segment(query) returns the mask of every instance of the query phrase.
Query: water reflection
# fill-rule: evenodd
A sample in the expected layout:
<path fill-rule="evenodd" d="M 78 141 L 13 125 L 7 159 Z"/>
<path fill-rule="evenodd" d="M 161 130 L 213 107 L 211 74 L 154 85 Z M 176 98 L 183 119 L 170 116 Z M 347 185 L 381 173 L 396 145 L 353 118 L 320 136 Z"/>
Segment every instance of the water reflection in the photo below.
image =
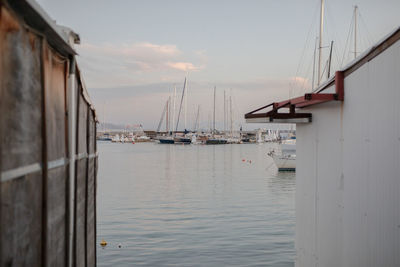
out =
<path fill-rule="evenodd" d="M 295 173 L 293 172 L 281 173 L 283 172 L 278 172 L 274 175 L 270 176 L 267 180 L 269 189 L 274 192 L 282 193 L 287 192 L 291 194 L 293 194 L 295 190 L 295 182 L 296 184 L 295 177 Z"/>
<path fill-rule="evenodd" d="M 294 248 L 294 201 L 295 175 L 291 173 L 276 173 L 276 167 L 268 167 L 272 160 L 266 156 L 268 145 L 245 145 L 193 146 L 147 144 L 128 145 L 114 144 L 99 144 L 100 157 L 98 209 L 98 240 L 103 238 L 109 242 L 107 249 L 98 249 L 98 266 L 125 266 L 129 265 L 160 266 L 172 265 L 177 266 L 256 266 L 293 266 Z M 123 244 L 122 250 L 114 245 L 119 243 Z"/>

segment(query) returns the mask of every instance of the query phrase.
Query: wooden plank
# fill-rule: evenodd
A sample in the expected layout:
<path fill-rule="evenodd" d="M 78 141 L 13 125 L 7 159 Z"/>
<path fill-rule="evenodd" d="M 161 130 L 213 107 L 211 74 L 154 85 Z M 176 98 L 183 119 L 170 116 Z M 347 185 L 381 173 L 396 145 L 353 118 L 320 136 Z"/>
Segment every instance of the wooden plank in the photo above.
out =
<path fill-rule="evenodd" d="M 48 51 L 46 41 L 42 38 L 41 47 L 41 79 L 42 91 L 41 89 L 42 97 L 42 104 L 41 102 L 42 110 L 42 160 L 42 213 L 41 211 L 42 217 L 42 242 L 41 246 L 42 250 L 42 266 L 48 266 L 47 257 L 48 252 L 47 249 L 47 220 L 48 222 L 47 206 L 48 198 L 47 200 L 48 184 L 48 178 L 47 163 L 48 159 L 47 150 L 47 131 L 46 108 L 46 103 L 47 89 L 48 85 L 46 82 L 46 67 L 48 66 L 46 60 L 48 59 L 46 58 Z"/>
<path fill-rule="evenodd" d="M 47 201 L 48 199 L 47 210 L 48 214 L 47 219 L 47 244 L 46 248 L 47 254 L 47 266 L 65 266 L 66 262 L 67 248 L 65 240 L 67 239 L 66 230 L 67 225 L 66 218 L 66 196 L 67 188 L 66 183 L 67 177 L 68 165 L 53 169 L 48 171 L 48 182 Z"/>
<path fill-rule="evenodd" d="M 27 33 L 16 18 L 2 4 L 0 11 L 0 45 L 1 49 L 0 66 L 0 171 L 3 175 L 5 171 L 17 170 L 24 166 L 35 166 L 42 161 L 42 112 L 41 108 L 42 98 L 40 57 L 41 53 L 40 39 Z M 14 176 L 12 180 L 2 181 L 0 187 L 0 266 L 26 266 L 33 265 L 38 266 L 42 265 L 41 253 L 42 229 L 42 215 L 41 211 L 42 203 L 42 173 L 40 170 L 33 173 L 20 173 L 20 177 Z"/>
<path fill-rule="evenodd" d="M 88 168 L 88 175 L 87 198 L 87 214 L 86 212 L 87 219 L 86 230 L 87 238 L 86 242 L 87 250 L 87 266 L 95 266 L 95 227 L 96 229 L 95 220 L 95 164 L 96 158 L 90 158 Z"/>
<path fill-rule="evenodd" d="M 42 171 L 36 173 L 30 174 L 8 182 L 2 183 L 0 193 L 1 211 L 0 224 L 1 228 L 0 239 L 1 247 L 0 262 L 0 266 L 42 266 L 42 208 Z"/>
<path fill-rule="evenodd" d="M 68 237 L 66 216 L 67 212 L 67 175 L 68 171 L 65 165 L 66 152 L 66 115 L 65 111 L 66 105 L 65 95 L 66 87 L 66 60 L 56 54 L 51 49 L 46 48 L 43 62 L 45 73 L 45 105 L 46 136 L 47 140 L 46 145 L 46 153 L 47 159 L 52 163 L 59 163 L 53 166 L 47 166 L 46 189 L 45 194 L 46 210 L 45 229 L 46 227 L 45 262 L 45 266 L 65 266 L 67 257 L 67 244 L 65 241 Z"/>
<path fill-rule="evenodd" d="M 87 157 L 77 160 L 76 177 L 76 182 L 75 186 L 76 190 L 76 196 L 75 200 L 76 204 L 76 211 L 75 222 L 76 226 L 75 235 L 75 254 L 76 266 L 86 266 L 86 209 L 87 171 Z M 77 132 L 77 153 L 83 154 L 87 154 L 87 119 L 88 105 L 82 95 L 82 88 L 80 84 L 78 91 L 78 110 L 77 114 L 78 118 L 77 125 L 78 123 Z"/>

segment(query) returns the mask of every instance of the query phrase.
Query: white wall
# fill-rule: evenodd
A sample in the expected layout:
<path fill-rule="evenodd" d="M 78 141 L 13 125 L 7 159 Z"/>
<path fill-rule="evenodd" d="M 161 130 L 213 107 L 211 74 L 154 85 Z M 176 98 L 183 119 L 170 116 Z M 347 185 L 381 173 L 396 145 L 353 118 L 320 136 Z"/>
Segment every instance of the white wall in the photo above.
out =
<path fill-rule="evenodd" d="M 384 52 L 345 78 L 345 99 L 344 103 L 332 102 L 313 106 L 302 111 L 313 113 L 313 123 L 297 126 L 296 248 L 297 252 L 296 266 L 350 266 L 400 266 L 400 40 Z"/>

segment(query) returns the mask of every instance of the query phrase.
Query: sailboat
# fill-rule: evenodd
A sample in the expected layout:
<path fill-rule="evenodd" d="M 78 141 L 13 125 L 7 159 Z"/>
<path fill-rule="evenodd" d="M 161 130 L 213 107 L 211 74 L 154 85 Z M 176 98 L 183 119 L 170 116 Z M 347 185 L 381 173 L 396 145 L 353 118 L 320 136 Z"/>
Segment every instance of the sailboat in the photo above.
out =
<path fill-rule="evenodd" d="M 227 120 L 226 123 L 223 124 L 226 125 L 228 121 L 228 117 L 229 117 L 230 125 L 230 133 L 228 138 L 227 141 L 228 144 L 238 144 L 242 143 L 242 138 L 234 135 L 233 117 L 232 100 L 232 91 L 231 89 L 231 94 L 229 98 L 229 103 L 228 107 L 229 111 L 229 116 L 224 115 L 225 119 Z M 241 129 L 240 131 L 240 137 L 241 135 Z M 225 93 L 224 95 L 224 100 L 225 98 Z"/>
<path fill-rule="evenodd" d="M 174 143 L 185 144 L 191 144 L 191 138 L 186 137 L 187 130 L 185 128 L 184 135 L 182 136 L 176 134 L 178 130 L 179 123 L 180 117 L 181 112 L 184 99 L 188 99 L 187 98 L 187 97 L 185 98 L 185 93 L 187 86 L 187 78 L 185 77 L 184 85 L 183 87 L 182 94 L 179 111 L 178 114 L 176 126 L 175 130 Z M 185 103 L 186 105 L 186 100 Z M 186 114 L 186 109 L 185 112 Z"/>
<path fill-rule="evenodd" d="M 169 97 L 164 107 L 159 123 L 157 129 L 157 133 L 159 133 L 165 116 L 166 124 L 166 131 L 167 135 L 162 136 L 158 136 L 157 139 L 158 139 L 160 144 L 174 144 L 174 138 L 171 136 L 169 128 L 169 117 L 170 101 L 170 97 Z"/>
<path fill-rule="evenodd" d="M 192 139 L 185 136 L 175 136 L 174 138 L 174 142 L 177 144 L 191 144 L 192 140 Z"/>
<path fill-rule="evenodd" d="M 172 135 L 172 131 L 171 133 L 169 129 L 169 124 L 168 122 L 167 131 L 167 135 L 165 136 L 158 137 L 160 144 L 173 144 L 175 143 L 174 138 Z M 171 118 L 172 122 L 172 125 L 175 125 L 175 116 L 176 98 L 176 87 L 174 84 L 174 91 L 172 97 L 172 115 L 171 117 L 167 115 L 166 116 L 167 118 Z M 170 102 L 168 106 L 171 107 L 171 101 L 168 102 Z M 166 111 L 169 112 L 169 109 Z M 170 98 L 169 99 L 170 101 Z"/>
<path fill-rule="evenodd" d="M 158 139 L 161 145 L 162 144 L 174 144 L 175 142 L 173 137 L 171 136 L 165 136 L 158 138 Z"/>
<path fill-rule="evenodd" d="M 191 144 L 196 144 L 194 145 L 203 144 L 202 139 L 201 141 L 202 137 L 200 136 L 199 129 L 199 124 L 200 108 L 200 104 L 197 109 L 197 112 L 195 121 L 193 125 L 193 131 L 187 136 L 191 138 Z"/>
<path fill-rule="evenodd" d="M 227 140 L 221 137 L 217 137 L 215 136 L 216 130 L 215 123 L 215 119 L 216 101 L 216 88 L 214 85 L 214 100 L 213 117 L 213 125 L 212 138 L 206 140 L 206 144 L 210 145 L 223 144 L 227 144 Z"/>

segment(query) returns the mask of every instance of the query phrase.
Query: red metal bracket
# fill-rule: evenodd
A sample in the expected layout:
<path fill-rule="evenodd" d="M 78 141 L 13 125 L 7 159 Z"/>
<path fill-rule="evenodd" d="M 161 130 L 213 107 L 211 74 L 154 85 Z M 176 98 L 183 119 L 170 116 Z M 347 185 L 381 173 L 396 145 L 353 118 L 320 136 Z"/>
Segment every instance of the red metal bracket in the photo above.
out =
<path fill-rule="evenodd" d="M 344 101 L 344 72 L 342 71 L 336 71 L 335 76 L 335 91 L 337 95 L 337 100 L 342 101 Z"/>
<path fill-rule="evenodd" d="M 321 103 L 332 101 L 344 101 L 344 71 L 337 71 L 335 74 L 335 93 L 308 93 L 302 96 L 279 102 L 275 102 L 245 114 L 245 119 L 260 118 L 265 118 L 269 117 L 271 120 L 276 119 L 284 119 L 307 118 L 311 118 L 311 113 L 296 113 L 296 108 L 302 108 Z M 272 110 L 265 113 L 255 113 L 261 110 L 265 109 L 272 106 Z M 289 112 L 285 112 L 281 113 L 277 112 L 282 108 L 289 108 Z"/>

